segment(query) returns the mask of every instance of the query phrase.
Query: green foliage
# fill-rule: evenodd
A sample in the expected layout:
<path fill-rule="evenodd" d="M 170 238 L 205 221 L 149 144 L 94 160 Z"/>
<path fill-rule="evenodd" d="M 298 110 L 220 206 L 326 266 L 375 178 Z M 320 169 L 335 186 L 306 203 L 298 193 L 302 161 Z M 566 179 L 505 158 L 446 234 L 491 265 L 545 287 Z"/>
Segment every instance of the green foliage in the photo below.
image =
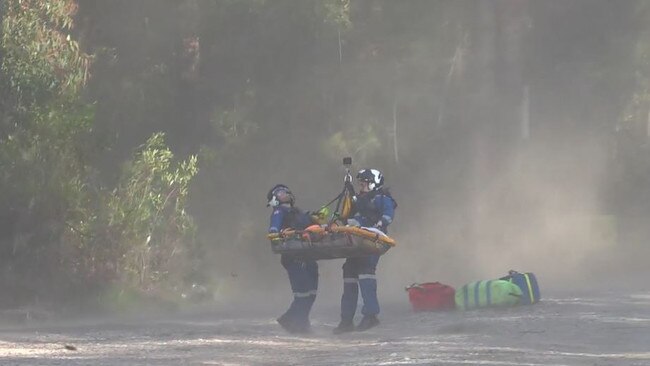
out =
<path fill-rule="evenodd" d="M 650 178 L 650 46 L 649 38 L 650 30 L 647 26 L 650 7 L 648 3 L 643 1 L 635 4 L 635 15 L 632 20 L 640 27 L 630 40 L 633 51 L 625 57 L 631 58 L 632 67 L 628 70 L 613 69 L 607 70 L 605 75 L 612 80 L 627 75 L 626 79 L 631 81 L 632 88 L 629 92 L 621 97 L 623 107 L 618 116 L 615 137 L 614 160 L 616 167 L 610 174 L 613 184 L 612 188 L 614 192 L 611 198 L 617 211 L 628 215 L 637 212 L 647 212 L 648 208 L 644 201 L 638 199 L 638 195 L 647 195 Z"/>
<path fill-rule="evenodd" d="M 323 144 L 324 151 L 334 160 L 338 160 L 342 156 L 349 156 L 353 157 L 355 161 L 362 163 L 367 161 L 371 157 L 378 152 L 381 147 L 380 139 L 371 124 L 367 124 L 359 128 L 350 129 L 344 132 L 337 132 L 330 136 Z"/>
<path fill-rule="evenodd" d="M 47 297 L 48 287 L 65 276 L 65 268 L 59 266 L 65 259 L 61 240 L 67 221 L 79 207 L 86 206 L 89 199 L 87 183 L 94 170 L 88 165 L 95 110 L 95 105 L 80 103 L 79 92 L 88 74 L 91 57 L 81 52 L 77 43 L 70 37 L 76 6 L 75 1 L 63 0 L 30 1 L 26 0 L 9 0 L 3 2 L 0 41 L 0 95 L 2 99 L 0 113 L 0 164 L 3 168 L 0 177 L 0 199 L 3 217 L 10 219 L 1 225 L 5 240 L 0 241 L 0 249 L 6 254 L 2 262 L 4 272 L 25 280 L 18 285 L 24 293 L 38 292 L 41 285 L 47 290 L 39 290 Z M 10 282 L 0 281 L 0 286 L 13 286 Z"/>
<path fill-rule="evenodd" d="M 190 179 L 197 173 L 197 160 L 194 155 L 176 165 L 172 164 L 173 155 L 164 143 L 164 136 L 159 133 L 153 135 L 131 163 L 127 165 L 121 182 L 109 202 L 109 228 L 119 228 L 120 238 L 112 244 L 119 246 L 123 254 L 123 261 L 119 267 L 124 270 L 130 282 L 140 286 L 168 279 L 171 271 L 175 265 L 184 265 L 178 259 L 187 255 L 188 244 L 191 244 L 195 228 L 191 219 L 185 210 Z"/>
<path fill-rule="evenodd" d="M 211 119 L 213 129 L 219 137 L 226 141 L 242 139 L 256 132 L 259 128 L 259 124 L 253 121 L 252 110 L 256 103 L 254 90 L 248 88 L 240 95 L 235 96 L 235 105 L 231 108 L 227 109 L 223 108 L 216 108 Z"/>
<path fill-rule="evenodd" d="M 194 155 L 183 161 L 175 163 L 173 154 L 165 144 L 163 133 L 153 135 L 131 161 L 125 165 L 118 187 L 111 191 L 102 192 L 97 199 L 100 204 L 94 207 L 82 207 L 68 223 L 69 230 L 66 236 L 66 243 L 73 243 L 71 250 L 74 254 L 71 261 L 76 273 L 82 274 L 80 280 L 101 285 L 112 282 L 121 283 L 131 288 L 152 290 L 162 286 L 181 283 L 187 271 L 196 228 L 185 208 L 191 179 L 198 172 L 197 159 Z"/>
<path fill-rule="evenodd" d="M 50 0 L 42 1 L 20 0 L 6 0 L 5 13 L 2 24 L 1 46 L 4 52 L 1 69 L 8 85 L 19 97 L 25 106 L 54 94 L 65 93 L 73 95 L 82 87 L 88 76 L 91 57 L 80 51 L 78 43 L 72 39 L 70 34 L 73 24 L 73 17 L 77 9 L 76 2 L 71 0 Z"/>
<path fill-rule="evenodd" d="M 324 21 L 332 24 L 342 29 L 347 29 L 352 25 L 350 19 L 350 0 L 326 0 L 324 1 L 320 1 L 319 4 L 324 11 Z"/>
<path fill-rule="evenodd" d="M 176 164 L 162 134 L 154 134 L 124 169 L 117 187 L 109 190 L 98 178 L 100 173 L 91 162 L 101 151 L 94 143 L 97 137 L 95 103 L 82 103 L 81 93 L 88 77 L 91 57 L 82 52 L 77 42 L 71 38 L 76 2 L 69 0 L 49 0 L 43 1 L 11 0 L 3 3 L 0 81 L 5 109 L 1 110 L 0 158 L 3 168 L 0 174 L 0 201 L 6 209 L 2 214 L 12 216 L 13 224 L 3 226 L 8 240 L 0 241 L 0 250 L 11 255 L 2 259 L 3 268 L 19 278 L 24 278 L 23 292 L 62 298 L 80 288 L 128 287 L 135 291 L 179 283 L 188 272 L 195 227 L 185 209 L 189 183 L 198 170 L 196 156 Z M 148 77 L 154 79 L 166 71 L 153 68 Z M 38 289 L 40 283 L 57 291 Z M 155 84 L 145 84 L 145 88 L 156 88 Z M 14 286 L 3 281 L 0 286 Z"/>
<path fill-rule="evenodd" d="M 87 140 L 92 128 L 92 123 L 94 116 L 94 105 L 77 105 L 63 102 L 53 101 L 43 106 L 33 106 L 29 112 L 24 114 L 24 118 L 22 123 L 14 125 L 7 135 L 0 137 L 0 155 L 4 161 L 12 162 L 3 169 L 3 184 L 17 188 L 14 193 L 21 192 L 20 197 L 40 197 L 45 198 L 54 193 L 47 189 L 56 186 L 65 187 L 71 178 L 79 176 L 86 169 L 84 162 Z"/>

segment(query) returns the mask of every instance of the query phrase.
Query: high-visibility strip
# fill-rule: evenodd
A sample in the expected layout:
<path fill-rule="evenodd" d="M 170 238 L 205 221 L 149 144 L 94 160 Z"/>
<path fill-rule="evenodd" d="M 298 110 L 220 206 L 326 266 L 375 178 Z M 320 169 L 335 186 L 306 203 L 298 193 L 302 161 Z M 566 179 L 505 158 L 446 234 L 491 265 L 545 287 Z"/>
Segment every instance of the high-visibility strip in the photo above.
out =
<path fill-rule="evenodd" d="M 376 279 L 376 275 L 374 274 L 359 274 L 359 280 L 370 279 Z"/>
<path fill-rule="evenodd" d="M 358 283 L 358 279 L 356 278 L 344 278 L 344 283 Z"/>
<path fill-rule="evenodd" d="M 316 296 L 318 292 L 318 290 L 312 290 L 308 292 L 310 293 L 308 294 Z"/>
<path fill-rule="evenodd" d="M 293 293 L 294 297 L 299 298 L 303 298 L 308 297 L 312 295 L 311 292 L 295 292 Z"/>
<path fill-rule="evenodd" d="M 486 289 L 487 305 L 490 306 L 491 304 L 491 284 L 492 280 L 488 280 L 486 285 Z"/>
<path fill-rule="evenodd" d="M 528 289 L 531 305 L 532 304 L 534 303 L 534 296 L 530 279 L 528 274 L 524 274 Z"/>
<path fill-rule="evenodd" d="M 467 309 L 468 309 L 469 303 L 469 293 L 468 285 L 465 285 L 464 287 L 463 285 L 464 303 L 464 308 Z"/>
<path fill-rule="evenodd" d="M 479 289 L 481 285 L 482 283 L 483 285 L 483 281 L 478 281 L 480 282 L 477 282 L 474 288 L 474 297 L 475 307 L 479 307 Z"/>

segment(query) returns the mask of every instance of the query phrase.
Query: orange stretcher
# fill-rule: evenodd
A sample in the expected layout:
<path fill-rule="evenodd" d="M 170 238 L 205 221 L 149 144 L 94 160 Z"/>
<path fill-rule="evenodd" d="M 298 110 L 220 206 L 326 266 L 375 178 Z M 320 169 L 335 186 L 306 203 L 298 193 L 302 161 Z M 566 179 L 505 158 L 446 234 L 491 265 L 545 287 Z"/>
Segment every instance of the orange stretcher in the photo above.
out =
<path fill-rule="evenodd" d="M 274 253 L 294 256 L 298 258 L 315 260 L 357 257 L 369 255 L 381 255 L 397 244 L 394 240 L 377 229 L 348 226 L 328 226 L 313 225 L 303 230 L 286 230 L 281 233 L 274 233 L 267 235 L 271 242 L 271 248 Z"/>

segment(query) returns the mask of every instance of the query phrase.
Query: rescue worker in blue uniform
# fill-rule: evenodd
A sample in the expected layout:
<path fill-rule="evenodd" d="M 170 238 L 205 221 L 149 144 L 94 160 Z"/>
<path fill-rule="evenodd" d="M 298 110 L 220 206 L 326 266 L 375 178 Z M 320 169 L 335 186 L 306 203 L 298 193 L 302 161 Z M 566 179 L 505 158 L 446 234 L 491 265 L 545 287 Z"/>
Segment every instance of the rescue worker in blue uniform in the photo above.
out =
<path fill-rule="evenodd" d="M 344 288 L 341 303 L 341 321 L 333 332 L 337 334 L 353 331 L 364 331 L 378 325 L 379 321 L 377 317 L 380 311 L 377 295 L 377 284 L 375 273 L 379 258 L 379 254 L 360 257 L 348 258 L 343 265 L 343 276 Z M 383 188 L 384 178 L 381 172 L 375 169 L 363 169 L 358 172 L 357 178 L 359 185 L 359 194 L 355 198 L 353 204 L 353 218 L 348 220 L 348 224 L 376 228 L 387 234 L 387 228 L 392 223 L 397 205 L 387 189 Z M 356 311 L 359 289 L 363 300 L 362 313 L 363 317 L 356 329 L 353 320 Z"/>
<path fill-rule="evenodd" d="M 287 271 L 293 295 L 293 300 L 289 308 L 277 321 L 284 329 L 291 333 L 304 333 L 309 332 L 310 328 L 309 314 L 317 294 L 318 282 L 318 266 L 315 260 L 301 260 L 285 255 L 281 255 L 281 263 Z M 268 204 L 273 210 L 270 219 L 269 233 L 280 233 L 286 229 L 303 229 L 312 224 L 312 219 L 310 215 L 294 206 L 295 198 L 287 186 L 280 184 L 272 188 L 267 194 Z"/>

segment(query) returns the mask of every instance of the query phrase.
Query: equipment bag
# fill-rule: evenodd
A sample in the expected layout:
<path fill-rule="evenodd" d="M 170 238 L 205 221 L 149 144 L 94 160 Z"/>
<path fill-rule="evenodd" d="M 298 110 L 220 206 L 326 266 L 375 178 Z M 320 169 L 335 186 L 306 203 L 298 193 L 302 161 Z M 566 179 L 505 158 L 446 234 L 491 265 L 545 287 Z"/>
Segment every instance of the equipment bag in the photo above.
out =
<path fill-rule="evenodd" d="M 521 273 L 510 269 L 508 276 L 500 278 L 500 280 L 505 280 L 515 284 L 521 289 L 522 293 L 521 304 L 526 305 L 534 304 L 540 301 L 541 296 L 538 284 L 536 277 L 533 273 Z"/>
<path fill-rule="evenodd" d="M 457 308 L 463 310 L 467 310 L 484 307 L 494 307 L 513 306 L 519 304 L 522 293 L 521 289 L 516 285 L 508 281 L 502 280 L 489 280 L 473 282 L 465 285 L 455 292 L 455 303 Z"/>
<path fill-rule="evenodd" d="M 454 301 L 455 290 L 453 287 L 437 282 L 432 282 L 428 283 L 414 284 L 406 288 L 413 311 L 429 311 L 453 309 L 455 306 L 455 299 Z"/>

